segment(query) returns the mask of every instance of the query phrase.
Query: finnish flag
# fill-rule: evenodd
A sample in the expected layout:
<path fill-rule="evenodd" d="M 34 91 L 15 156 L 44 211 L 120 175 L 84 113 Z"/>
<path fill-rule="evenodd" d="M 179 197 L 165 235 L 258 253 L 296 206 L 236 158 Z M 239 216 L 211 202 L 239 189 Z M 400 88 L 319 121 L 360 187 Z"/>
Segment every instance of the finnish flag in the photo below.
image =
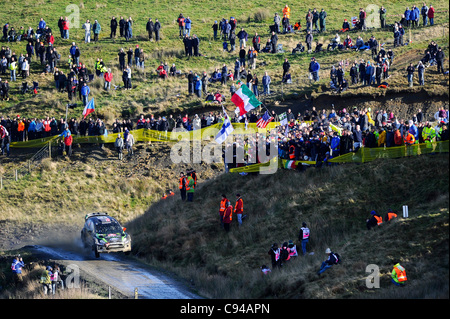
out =
<path fill-rule="evenodd" d="M 215 140 L 218 144 L 222 144 L 224 142 L 234 129 L 228 117 L 225 112 L 225 116 L 223 124 L 221 129 L 218 133 L 215 138 Z"/>

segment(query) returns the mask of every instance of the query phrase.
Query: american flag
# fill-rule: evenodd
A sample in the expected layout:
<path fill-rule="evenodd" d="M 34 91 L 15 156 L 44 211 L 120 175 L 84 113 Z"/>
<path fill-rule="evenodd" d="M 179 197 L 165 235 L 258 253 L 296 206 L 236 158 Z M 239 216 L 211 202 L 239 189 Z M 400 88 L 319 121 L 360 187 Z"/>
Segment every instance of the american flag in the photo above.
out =
<path fill-rule="evenodd" d="M 266 111 L 262 117 L 256 122 L 257 127 L 262 128 L 266 128 L 266 127 L 274 118 L 272 116 L 271 117 L 267 111 Z"/>

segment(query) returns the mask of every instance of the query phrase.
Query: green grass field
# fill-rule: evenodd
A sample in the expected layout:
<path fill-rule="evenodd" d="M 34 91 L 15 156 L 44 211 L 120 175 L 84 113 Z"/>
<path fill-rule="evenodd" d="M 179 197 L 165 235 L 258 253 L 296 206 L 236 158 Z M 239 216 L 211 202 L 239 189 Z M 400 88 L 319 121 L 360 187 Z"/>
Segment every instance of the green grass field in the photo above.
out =
<path fill-rule="evenodd" d="M 109 122 L 118 117 L 135 117 L 142 113 L 163 113 L 186 111 L 190 113 L 205 106 L 203 99 L 187 96 L 187 81 L 184 76 L 164 81 L 157 78 L 155 70 L 161 62 L 174 63 L 184 75 L 190 70 L 199 73 L 205 71 L 209 73 L 226 63 L 231 70 L 239 52 L 227 53 L 222 52 L 222 40 L 213 41 L 212 25 L 214 21 L 233 16 L 237 19 L 238 28 L 244 27 L 251 37 L 257 31 L 264 46 L 275 11 L 281 14 L 283 4 L 275 4 L 269 1 L 232 1 L 221 7 L 215 1 L 182 1 L 173 5 L 162 1 L 132 1 L 127 7 L 117 1 L 82 2 L 73 4 L 79 11 L 79 28 L 73 27 L 70 31 L 70 40 L 60 39 L 57 21 L 60 16 L 73 16 L 75 11 L 66 12 L 67 3 L 60 1 L 38 1 L 36 6 L 18 6 L 12 1 L 6 2 L 0 16 L 2 26 L 7 22 L 17 29 L 21 26 L 36 28 L 41 16 L 55 33 L 55 46 L 61 55 L 60 70 L 68 71 L 67 57 L 70 45 L 74 40 L 81 50 L 81 59 L 92 73 L 96 58 L 102 58 L 114 74 L 113 84 L 122 85 L 117 54 L 120 48 L 128 49 L 138 44 L 143 48 L 147 58 L 144 72 L 133 69 L 133 91 L 104 91 L 102 87 L 103 80 L 97 79 L 91 84 L 91 97 L 95 97 L 97 115 Z M 255 72 L 261 77 L 266 70 L 271 75 L 273 96 L 264 100 L 267 105 L 276 100 L 283 100 L 324 91 L 328 83 L 329 68 L 342 60 L 370 59 L 370 52 L 325 52 L 316 56 L 321 66 L 321 81 L 312 84 L 307 80 L 309 59 L 315 54 L 290 55 L 292 48 L 305 38 L 305 16 L 307 9 L 316 7 L 315 1 L 304 1 L 300 7 L 291 5 L 291 24 L 298 20 L 302 23 L 302 30 L 294 34 L 280 35 L 279 40 L 286 53 L 272 54 L 260 53 Z M 58 118 L 65 115 L 67 101 L 67 93 L 57 93 L 54 88 L 52 75 L 42 75 L 39 63 L 33 62 L 31 66 L 31 76 L 27 82 L 38 81 L 41 89 L 37 97 L 30 94 L 24 96 L 18 93 L 22 82 L 20 78 L 12 85 L 10 102 L 0 101 L 1 115 L 12 116 L 19 113 L 24 117 L 52 115 Z M 399 62 L 418 61 L 430 40 L 434 39 L 443 47 L 448 57 L 448 2 L 438 1 L 433 4 L 437 11 L 434 28 L 411 30 L 411 44 L 396 51 Z M 326 32 L 314 37 L 325 46 L 341 27 L 343 19 L 358 15 L 359 7 L 370 8 L 371 2 L 346 1 L 344 9 L 339 3 L 328 1 L 320 5 L 328 12 Z M 176 22 L 179 12 L 193 19 L 192 32 L 200 38 L 200 52 L 205 56 L 188 58 L 184 56 L 184 49 Z M 112 41 L 109 37 L 109 20 L 113 16 L 133 17 L 133 39 L 128 43 L 122 38 Z M 84 44 L 84 30 L 80 28 L 86 19 L 98 20 L 103 28 L 97 43 Z M 391 69 L 390 90 L 397 91 L 406 88 L 403 72 L 406 65 L 400 64 Z M 149 17 L 162 23 L 161 40 L 157 43 L 148 41 L 145 29 L 146 23 Z M 410 3 L 406 1 L 391 1 L 384 5 L 388 10 L 387 24 L 392 24 Z M 392 34 L 390 30 L 373 29 L 361 35 L 366 42 L 373 33 L 379 41 L 389 46 L 392 41 Z M 293 84 L 281 86 L 281 65 L 286 57 L 290 59 Z M 448 79 L 429 77 L 426 81 L 431 90 L 439 92 L 448 85 Z M 212 84 L 209 91 L 219 90 L 229 98 L 229 86 Z M 83 108 L 79 100 L 78 107 L 69 110 L 69 117 L 80 118 Z M 373 93 L 373 88 L 355 87 L 346 94 Z M 18 54 L 25 51 L 25 43 L 10 43 L 12 50 Z M 264 18 L 262 22 L 255 22 L 256 12 Z M 231 110 L 235 110 L 229 101 L 225 105 Z"/>

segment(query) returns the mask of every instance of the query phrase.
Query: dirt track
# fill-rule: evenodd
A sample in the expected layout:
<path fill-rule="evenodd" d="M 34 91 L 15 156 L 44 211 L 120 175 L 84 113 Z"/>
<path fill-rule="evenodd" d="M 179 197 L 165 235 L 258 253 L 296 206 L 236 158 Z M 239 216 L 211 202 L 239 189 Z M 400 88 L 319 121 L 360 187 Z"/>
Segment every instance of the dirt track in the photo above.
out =
<path fill-rule="evenodd" d="M 31 250 L 38 254 L 42 254 L 48 257 L 52 264 L 54 263 L 79 270 L 80 277 L 94 283 L 99 286 L 109 287 L 120 294 L 122 298 L 155 299 L 198 299 L 200 297 L 190 291 L 182 284 L 171 277 L 123 255 L 119 253 L 115 254 L 102 254 L 97 260 L 91 252 L 82 248 L 78 241 L 74 241 L 71 245 L 64 245 L 64 247 L 36 246 L 32 246 Z"/>

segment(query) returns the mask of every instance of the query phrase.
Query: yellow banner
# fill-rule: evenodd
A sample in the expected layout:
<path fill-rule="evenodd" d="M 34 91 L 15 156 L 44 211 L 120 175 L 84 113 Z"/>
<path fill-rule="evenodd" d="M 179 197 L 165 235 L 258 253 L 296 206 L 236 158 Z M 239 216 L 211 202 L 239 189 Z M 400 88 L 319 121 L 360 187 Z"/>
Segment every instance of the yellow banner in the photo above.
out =
<path fill-rule="evenodd" d="M 188 131 L 184 129 L 175 129 L 169 132 L 146 129 L 133 130 L 129 132 L 134 136 L 136 142 L 175 142 L 181 140 L 201 140 L 215 137 L 222 127 L 222 123 L 219 123 L 197 130 Z M 264 133 L 274 128 L 280 124 L 277 122 L 270 122 L 265 129 L 257 128 L 256 123 L 250 123 L 246 126 L 245 123 L 231 123 L 234 129 L 230 135 L 245 135 L 257 133 Z M 20 142 L 14 142 L 10 143 L 10 147 L 15 148 L 39 148 L 48 145 L 49 141 L 53 145 L 57 145 L 62 138 L 57 135 L 49 137 Z M 79 136 L 73 135 L 73 144 L 92 143 L 114 143 L 117 137 L 118 133 L 114 133 L 103 136 Z"/>

